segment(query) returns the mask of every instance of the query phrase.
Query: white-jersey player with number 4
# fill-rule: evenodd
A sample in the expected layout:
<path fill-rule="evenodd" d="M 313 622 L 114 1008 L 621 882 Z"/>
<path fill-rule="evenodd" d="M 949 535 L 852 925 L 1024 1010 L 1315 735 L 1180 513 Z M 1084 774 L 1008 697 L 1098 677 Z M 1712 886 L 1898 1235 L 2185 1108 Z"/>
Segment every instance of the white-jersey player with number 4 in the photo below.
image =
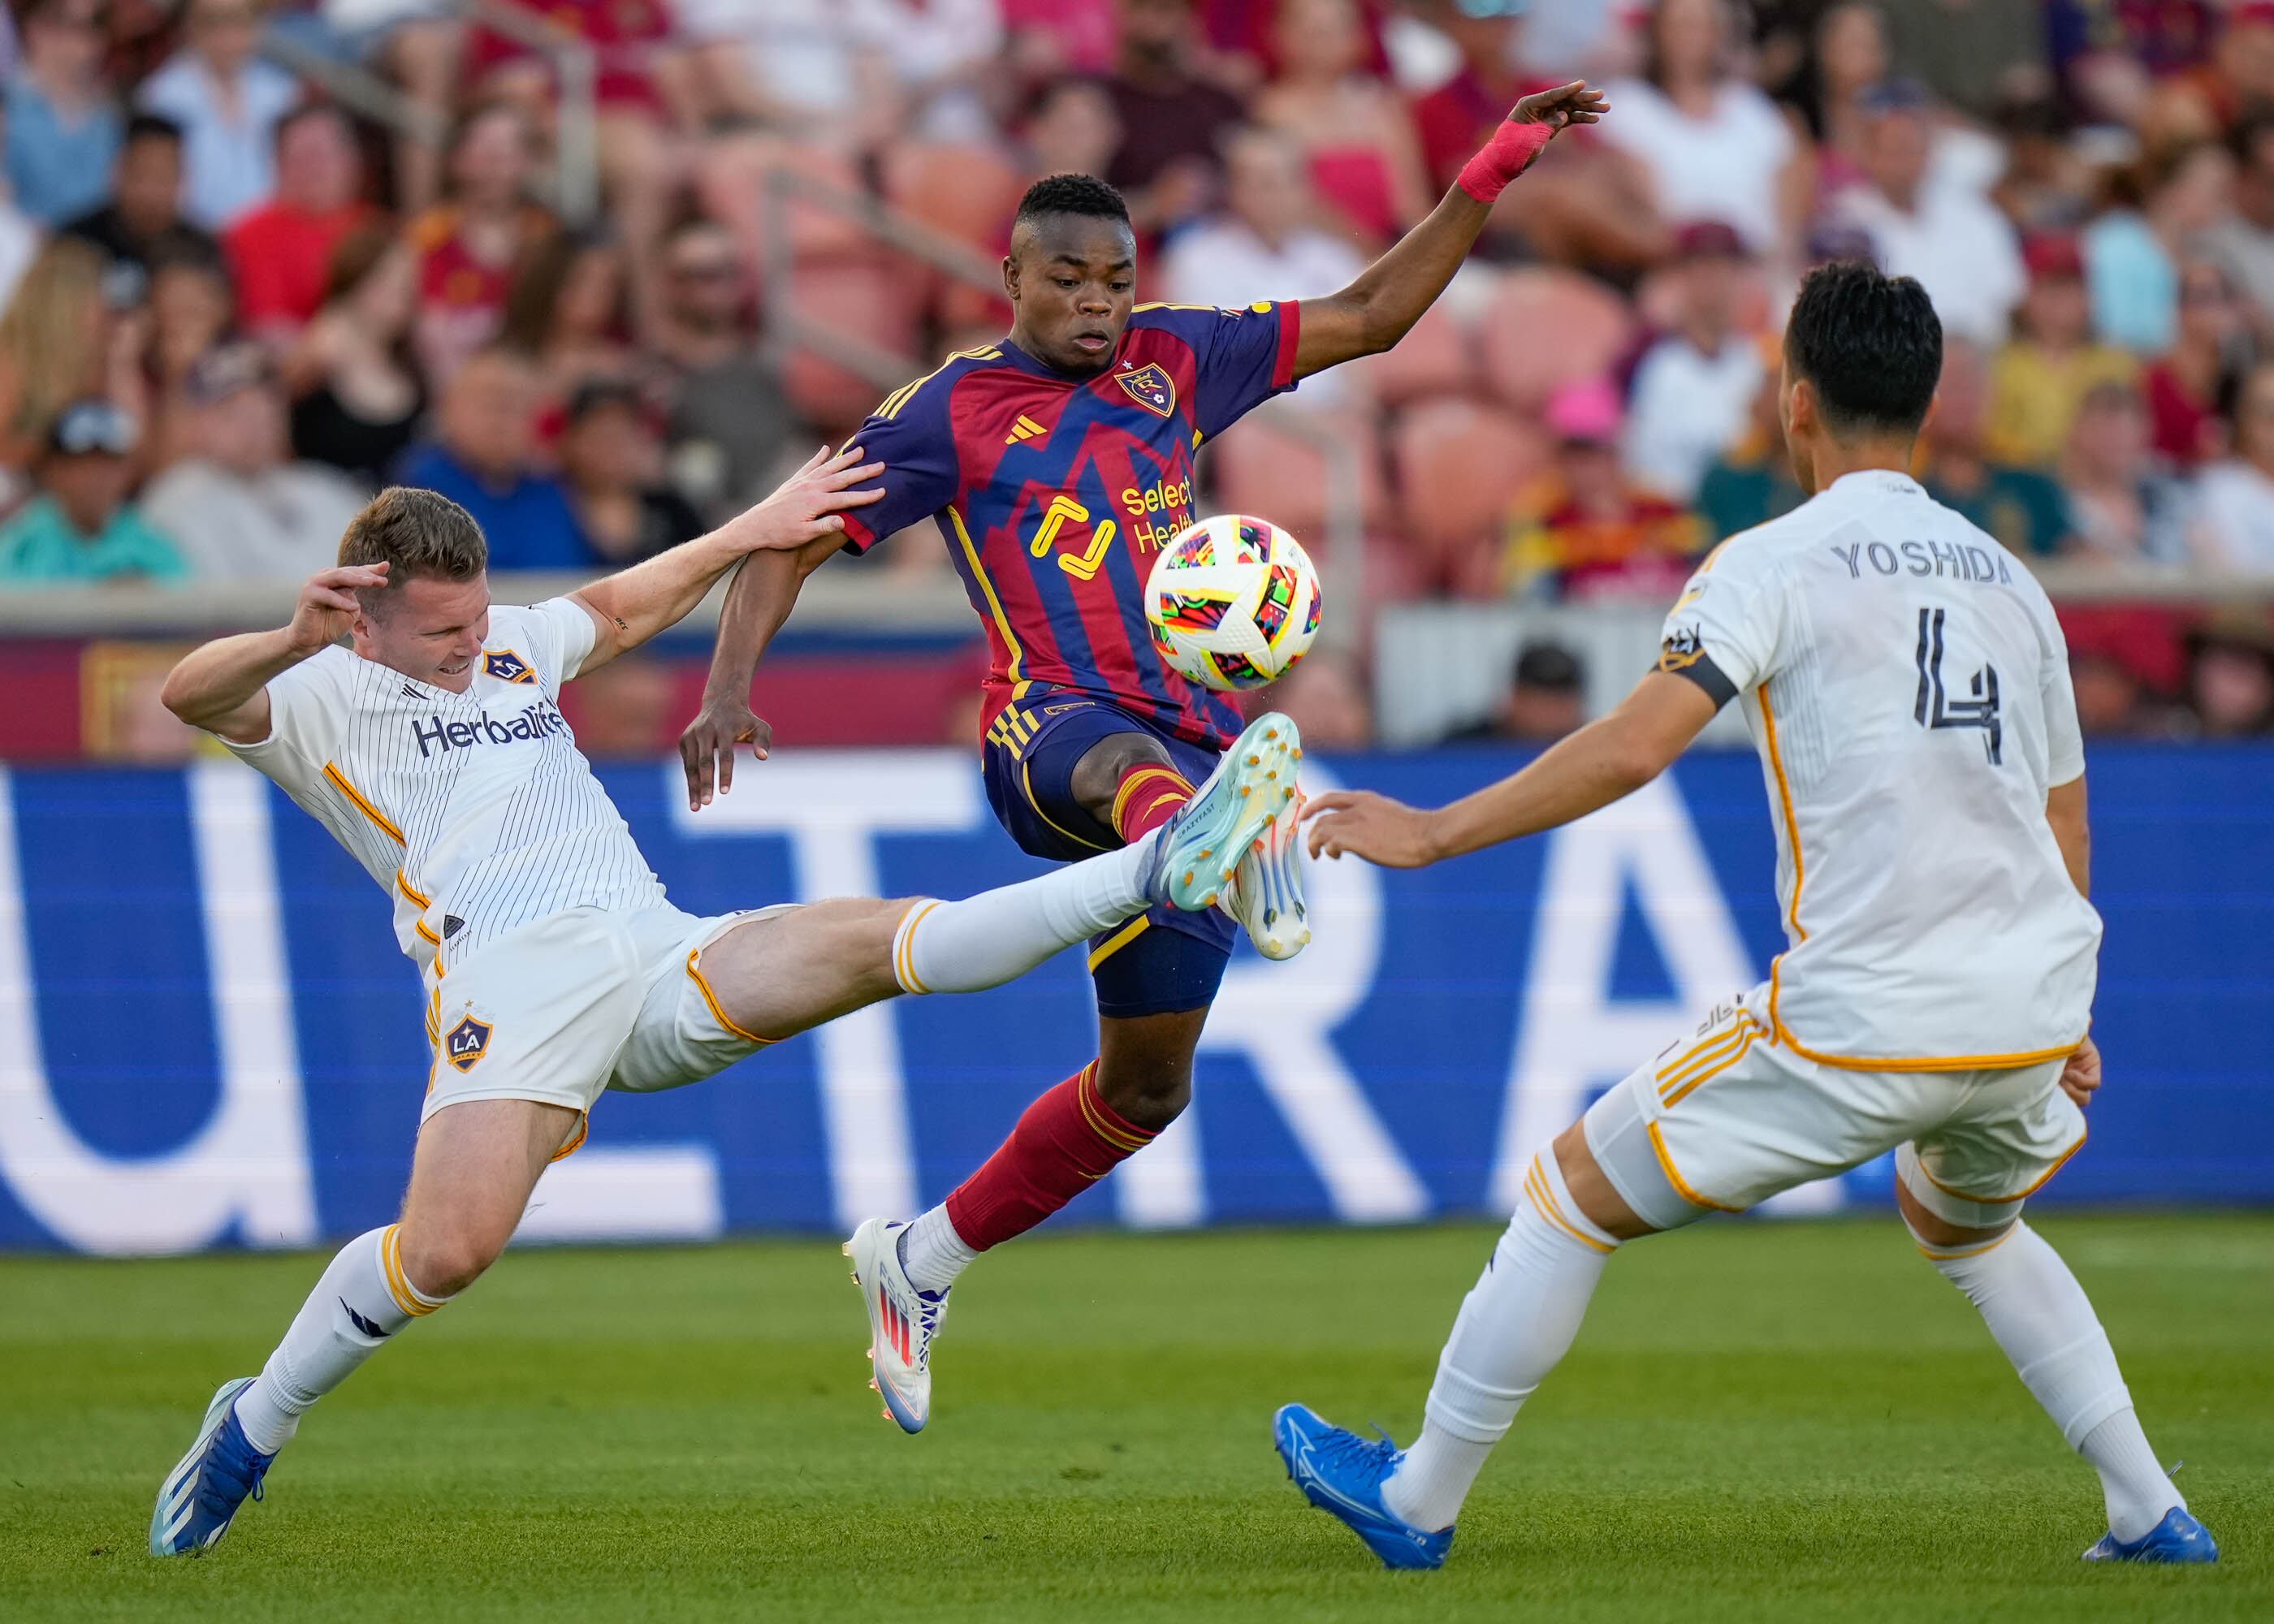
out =
<path fill-rule="evenodd" d="M 154 1555 L 198 1554 L 217 1544 L 312 1405 L 410 1326 L 440 1309 L 500 1256 L 547 1163 L 575 1150 L 602 1093 L 665 1090 L 712 1076 L 765 1045 L 896 994 L 976 991 L 1025 974 L 1060 951 L 1163 905 L 1196 912 L 1214 891 L 1178 883 L 1203 849 L 1239 851 L 1259 835 L 1292 790 L 1284 755 L 1236 753 L 1170 821 L 1132 845 L 1031 881 L 959 901 L 845 898 L 701 918 L 673 906 L 576 743 L 558 703 L 562 687 L 674 625 L 751 551 L 793 548 L 799 569 L 814 568 L 842 541 L 845 511 L 877 499 L 876 466 L 823 451 L 768 500 L 711 534 L 532 608 L 491 605 L 483 534 L 464 509 L 428 490 L 385 491 L 346 530 L 337 566 L 306 583 L 289 627 L 208 643 L 174 669 L 164 702 L 270 778 L 332 833 L 390 898 L 396 940 L 421 973 L 432 1062 L 424 1085 L 403 1079 L 420 1125 L 400 1222 L 365 1232 L 338 1252 L 260 1373 L 222 1384 L 189 1450 L 162 1483 L 150 1528 Z M 880 1369 L 917 1386 L 929 1380 L 920 1359 Z"/>
<path fill-rule="evenodd" d="M 1898 1207 L 1921 1252 L 1975 1304 L 2034 1396 L 2100 1476 L 2110 1527 L 2090 1560 L 2214 1561 L 2218 1550 L 2149 1447 L 2105 1334 L 2067 1267 L 2020 1218 L 2022 1205 L 2085 1141 L 2084 1106 L 2101 1079 L 2090 1027 L 2101 922 L 2088 900 L 2084 764 L 2062 635 L 2046 596 L 2019 560 L 1923 491 L 1906 473 L 1941 369 L 1941 328 L 1919 284 L 1852 263 L 1820 268 L 1805 282 L 1787 328 L 1781 412 L 1804 506 L 1715 550 L 1668 616 L 1660 662 L 1621 706 L 1505 780 L 1434 813 L 1364 793 L 1329 793 L 1310 803 L 1313 853 L 1415 867 L 1560 825 L 1625 795 L 1663 771 L 1726 703 L 1739 702 L 1762 762 L 1778 846 L 1778 890 L 1789 944 L 1763 984 L 1727 1004 L 1608 1093 L 1530 1163 L 1518 1210 L 1455 1322 L 1412 1450 L 1357 1437 L 1291 1403 L 1275 1419 L 1276 1441 L 1297 1484 L 1394 1567 L 1440 1566 L 1471 1483 L 1524 1402 L 1568 1350 L 1606 1261 L 1620 1245 L 1896 1153 Z"/>

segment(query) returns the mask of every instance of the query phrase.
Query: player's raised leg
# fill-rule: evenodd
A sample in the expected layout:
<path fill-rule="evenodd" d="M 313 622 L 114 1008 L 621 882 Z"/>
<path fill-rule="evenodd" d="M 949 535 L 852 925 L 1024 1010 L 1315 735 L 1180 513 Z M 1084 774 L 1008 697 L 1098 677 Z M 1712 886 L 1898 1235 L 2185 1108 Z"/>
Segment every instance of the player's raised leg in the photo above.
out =
<path fill-rule="evenodd" d="M 421 1131 L 401 1221 L 355 1237 L 335 1257 L 258 1377 L 232 1379 L 215 1394 L 190 1450 L 164 1478 L 154 1509 L 149 1545 L 154 1556 L 198 1554 L 220 1543 L 246 1498 L 262 1498 L 264 1476 L 306 1410 L 408 1326 L 442 1306 L 493 1263 L 514 1232 L 545 1165 L 580 1129 L 578 1113 L 565 1107 L 516 1098 L 464 1101 L 435 1112 Z"/>
<path fill-rule="evenodd" d="M 2195 1563 L 2217 1561 L 2217 1543 L 2193 1514 L 2147 1441 L 2105 1329 L 2078 1282 L 2053 1248 L 2020 1218 L 2018 1201 L 1975 1201 L 1939 1184 L 1922 1162 L 1919 1147 L 1907 1143 L 1898 1152 L 1897 1199 L 1901 1216 L 1924 1256 L 1971 1301 L 2033 1396 L 2100 1477 L 2109 1523 L 2108 1534 L 2083 1553 L 2086 1560 Z"/>

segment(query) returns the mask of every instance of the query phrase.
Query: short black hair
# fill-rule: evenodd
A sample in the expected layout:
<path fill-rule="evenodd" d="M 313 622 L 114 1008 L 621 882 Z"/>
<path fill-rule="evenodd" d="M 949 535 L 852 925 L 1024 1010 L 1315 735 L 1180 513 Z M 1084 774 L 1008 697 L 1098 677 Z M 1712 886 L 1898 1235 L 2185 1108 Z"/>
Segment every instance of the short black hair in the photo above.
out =
<path fill-rule="evenodd" d="M 173 119 L 158 114 L 144 111 L 133 114 L 124 124 L 120 150 L 145 140 L 156 139 L 167 141 L 179 147 L 184 139 L 183 126 Z"/>
<path fill-rule="evenodd" d="M 1888 276 L 1868 260 L 1844 260 L 1819 267 L 1807 274 L 1791 312 L 1784 338 L 1788 365 L 1815 386 L 1827 427 L 1834 432 L 1916 432 L 1928 414 L 1940 377 L 1943 356 L 1943 329 L 1929 297 L 1916 278 Z"/>
<path fill-rule="evenodd" d="M 1020 201 L 1013 224 L 1043 216 L 1060 214 L 1115 220 L 1128 225 L 1130 217 L 1127 203 L 1118 190 L 1098 177 L 1083 173 L 1067 172 L 1043 177 L 1028 187 Z"/>
<path fill-rule="evenodd" d="M 2264 138 L 2274 132 L 2274 109 L 2262 104 L 2250 109 L 2237 120 L 2228 135 L 2228 148 L 2238 165 L 2248 168 L 2255 164 L 2257 150 Z"/>

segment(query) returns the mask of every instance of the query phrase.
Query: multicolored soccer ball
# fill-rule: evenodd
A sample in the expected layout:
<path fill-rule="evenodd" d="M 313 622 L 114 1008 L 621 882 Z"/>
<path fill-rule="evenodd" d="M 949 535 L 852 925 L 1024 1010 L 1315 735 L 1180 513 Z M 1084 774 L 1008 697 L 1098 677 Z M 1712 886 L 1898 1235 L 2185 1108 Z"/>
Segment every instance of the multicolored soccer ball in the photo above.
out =
<path fill-rule="evenodd" d="M 1320 628 L 1322 605 L 1317 571 L 1293 536 L 1266 521 L 1244 515 L 1220 515 L 1198 521 L 1175 534 L 1151 567 L 1146 590 L 1146 610 L 1155 647 L 1167 665 L 1194 683 L 1220 692 L 1257 688 L 1286 674 L 1307 652 Z"/>

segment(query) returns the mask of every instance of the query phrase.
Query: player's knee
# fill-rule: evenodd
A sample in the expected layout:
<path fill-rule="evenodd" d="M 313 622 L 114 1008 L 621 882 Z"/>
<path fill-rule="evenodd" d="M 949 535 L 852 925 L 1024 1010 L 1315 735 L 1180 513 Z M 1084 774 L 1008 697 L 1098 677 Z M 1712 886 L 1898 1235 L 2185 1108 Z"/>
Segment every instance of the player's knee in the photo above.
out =
<path fill-rule="evenodd" d="M 1619 1241 L 1631 1240 L 1657 1231 L 1637 1214 L 1605 1174 L 1587 1142 L 1583 1126 L 1576 1121 L 1557 1136 L 1551 1147 L 1559 1172 L 1575 1206 L 1588 1221 Z"/>
<path fill-rule="evenodd" d="M 1984 1225 L 1959 1223 L 1930 1208 L 1906 1180 L 1899 1177 L 1895 1187 L 1898 1211 L 1913 1238 L 1931 1259 L 1943 1261 L 1966 1255 L 1977 1249 L 1985 1249 L 2005 1237 L 2018 1214 L 2004 1215 L 2001 1221 Z"/>
<path fill-rule="evenodd" d="M 1152 1054 L 1141 1056 L 1108 1056 L 1101 1062 L 1097 1080 L 1100 1096 L 1111 1109 L 1135 1126 L 1155 1133 L 1166 1126 L 1185 1110 L 1192 1095 L 1192 1057 Z"/>
<path fill-rule="evenodd" d="M 1102 823 L 1110 823 L 1112 805 L 1122 780 L 1133 767 L 1148 763 L 1174 767 L 1174 763 L 1165 748 L 1149 735 L 1132 732 L 1111 734 L 1099 741 L 1081 757 L 1069 778 L 1069 789 L 1074 800 Z"/>
<path fill-rule="evenodd" d="M 511 1233 L 510 1228 L 493 1233 L 491 1226 L 464 1223 L 421 1223 L 407 1218 L 401 1231 L 400 1252 L 403 1270 L 412 1286 L 429 1297 L 449 1297 L 468 1287 L 497 1259 Z"/>

